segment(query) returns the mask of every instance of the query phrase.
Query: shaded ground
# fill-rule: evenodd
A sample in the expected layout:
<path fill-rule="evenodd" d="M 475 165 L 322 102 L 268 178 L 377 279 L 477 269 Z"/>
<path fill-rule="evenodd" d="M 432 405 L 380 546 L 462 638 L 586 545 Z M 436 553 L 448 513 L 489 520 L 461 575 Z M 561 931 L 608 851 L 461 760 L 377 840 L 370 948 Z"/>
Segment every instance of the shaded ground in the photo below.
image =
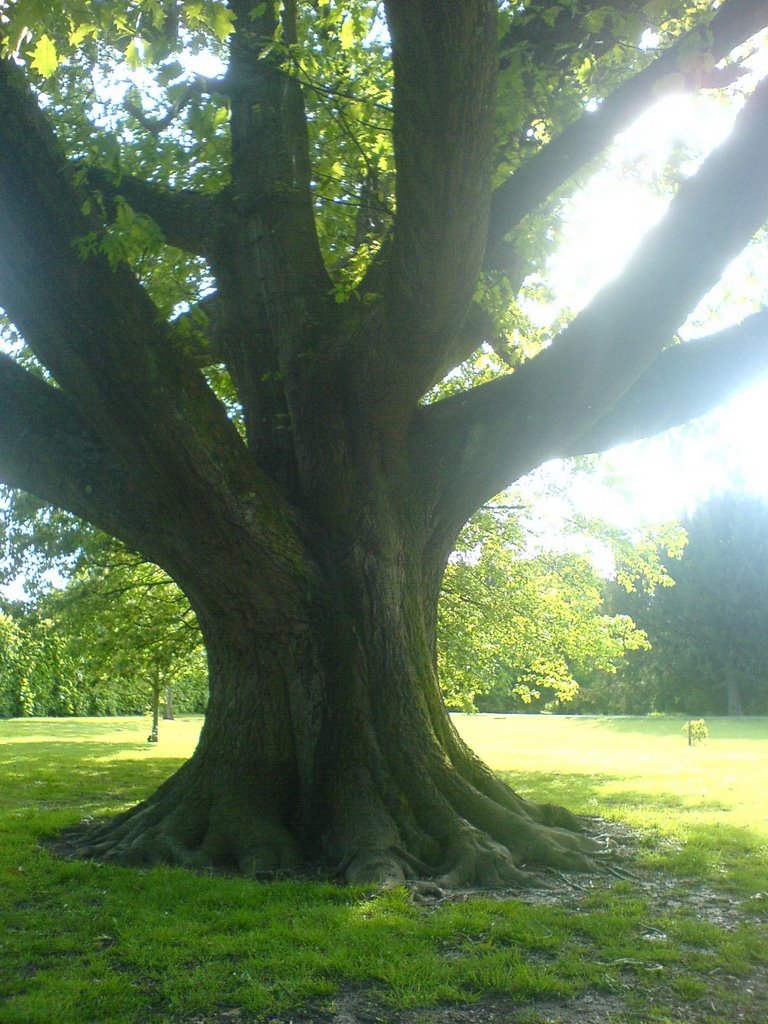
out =
<path fill-rule="evenodd" d="M 589 991 L 569 999 L 517 1002 L 508 998 L 481 998 L 474 1002 L 395 1012 L 381 1003 L 371 989 L 344 990 L 335 998 L 333 1009 L 303 1007 L 290 1014 L 272 1017 L 259 1024 L 679 1024 L 761 1024 L 768 1021 L 768 924 L 765 913 L 768 894 L 762 892 L 751 898 L 731 896 L 685 879 L 671 878 L 656 872 L 622 867 L 600 876 L 575 876 L 549 872 L 545 879 L 551 887 L 538 889 L 470 890 L 447 893 L 438 890 L 414 888 L 413 899 L 427 907 L 476 899 L 517 900 L 536 905 L 551 905 L 577 913 L 589 911 L 586 902 L 602 892 L 609 892 L 619 879 L 632 885 L 632 896 L 647 901 L 650 918 L 683 916 L 727 933 L 746 925 L 759 929 L 765 940 L 766 962 L 731 975 L 717 967 L 706 973 L 706 991 L 681 997 L 686 965 L 627 959 L 610 962 L 605 966 L 619 969 L 619 982 L 611 992 Z M 256 1019 L 235 1008 L 214 1013 L 181 1018 L 178 1024 L 256 1024 Z M 636 838 L 626 826 L 603 823 L 617 849 L 619 865 L 628 864 Z M 650 924 L 642 938 L 648 942 L 663 941 L 667 935 Z M 647 980 L 650 974 L 657 975 L 651 987 Z"/>

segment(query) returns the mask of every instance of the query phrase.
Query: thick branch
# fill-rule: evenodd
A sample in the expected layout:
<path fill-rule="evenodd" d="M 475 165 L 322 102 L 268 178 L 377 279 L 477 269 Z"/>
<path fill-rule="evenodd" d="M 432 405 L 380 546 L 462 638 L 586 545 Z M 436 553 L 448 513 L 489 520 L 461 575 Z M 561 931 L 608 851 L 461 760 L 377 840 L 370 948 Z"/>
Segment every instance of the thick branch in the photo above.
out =
<path fill-rule="evenodd" d="M 230 62 L 233 201 L 236 220 L 232 222 L 234 248 L 244 260 L 244 278 L 236 283 L 246 296 L 256 290 L 277 346 L 289 349 L 306 342 L 306 327 L 315 315 L 319 299 L 330 292 L 331 284 L 322 259 L 314 218 L 306 120 L 300 83 L 282 67 L 272 44 L 278 23 L 273 4 L 254 9 L 250 0 L 230 0 L 237 19 L 237 30 L 232 37 Z M 290 39 L 294 33 L 290 4 L 286 7 L 287 32 Z"/>
<path fill-rule="evenodd" d="M 127 471 L 92 431 L 65 395 L 27 372 L 6 355 L 0 353 L 0 477 L 7 485 L 33 493 L 45 502 L 65 509 L 88 520 L 104 530 L 135 546 L 142 521 L 145 528 L 153 518 L 148 508 L 142 508 L 138 492 Z"/>
<path fill-rule="evenodd" d="M 464 488 L 482 482 L 488 494 L 495 493 L 546 460 L 603 451 L 611 447 L 656 434 L 698 417 L 768 375 L 768 311 L 764 310 L 721 332 L 666 348 L 621 399 L 596 422 L 579 434 L 578 427 L 554 440 L 543 430 L 540 444 L 527 450 L 515 428 L 526 428 L 514 384 L 515 374 L 501 378 L 474 394 L 461 395 L 425 409 L 412 439 L 419 454 L 425 481 L 442 481 L 438 489 L 441 513 L 431 543 L 442 552 L 450 550 L 457 531 L 476 508 L 477 498 L 465 500 L 471 492 L 453 491 L 447 495 L 443 480 L 461 478 Z M 483 402 L 486 424 L 484 428 L 475 398 Z M 562 381 L 563 392 L 567 391 L 568 381 Z M 495 476 L 488 466 L 492 459 Z"/>
<path fill-rule="evenodd" d="M 180 351 L 198 367 L 203 368 L 222 363 L 226 366 L 239 397 L 250 454 L 258 465 L 283 487 L 286 494 L 291 494 L 293 457 L 291 432 L 284 429 L 287 416 L 287 408 L 274 354 L 270 354 L 270 341 L 264 314 L 258 315 L 254 304 L 248 307 L 254 318 L 247 325 L 223 300 L 218 290 L 206 296 L 187 312 L 180 315 L 171 322 L 171 338 Z M 226 287 L 227 277 L 224 271 L 220 279 Z M 265 366 L 272 366 L 272 372 L 265 370 Z"/>
<path fill-rule="evenodd" d="M 424 410 L 422 420 L 432 422 L 424 443 L 435 452 L 442 449 L 429 435 L 443 435 L 446 453 L 430 470 L 430 479 L 438 481 L 438 499 L 453 530 L 479 505 L 519 475 L 548 458 L 569 450 L 574 438 L 584 437 L 612 411 L 655 361 L 698 300 L 716 283 L 725 268 L 768 217 L 768 179 L 763 170 L 764 153 L 768 150 L 768 80 L 760 82 L 741 113 L 731 135 L 680 188 L 664 219 L 649 233 L 622 275 L 603 289 L 550 347 L 513 374 Z"/>
<path fill-rule="evenodd" d="M 513 176 L 497 189 L 492 200 L 489 235 L 485 261 L 487 268 L 507 270 L 515 249 L 502 241 L 524 218 L 612 142 L 615 135 L 623 129 L 662 93 L 666 83 L 673 88 L 680 88 L 679 69 L 682 57 L 689 63 L 692 51 L 697 49 L 712 67 L 741 43 L 768 25 L 768 0 L 725 0 L 707 27 L 699 26 L 661 54 L 653 63 L 616 89 L 594 111 L 586 113 L 551 142 L 523 163 Z"/>
<path fill-rule="evenodd" d="M 763 170 L 764 155 L 768 150 L 768 77 L 758 84 L 736 121 L 731 135 L 709 156 L 696 175 L 683 182 L 662 221 L 647 234 L 621 276 L 606 286 L 549 348 L 524 368 L 520 378 L 534 384 L 543 401 L 555 400 L 550 409 L 547 432 L 557 437 L 594 422 L 626 392 L 664 347 L 702 297 L 717 283 L 726 267 L 768 219 L 768 179 Z M 568 382 L 567 395 L 563 395 L 563 382 Z"/>
<path fill-rule="evenodd" d="M 107 202 L 108 208 L 114 208 L 114 201 L 119 195 L 135 210 L 152 218 L 159 227 L 168 243 L 180 249 L 197 255 L 208 256 L 213 249 L 221 228 L 221 209 L 226 193 L 215 195 L 206 195 L 190 190 L 171 190 L 130 175 L 121 175 L 117 180 L 107 172 L 93 167 L 87 175 L 88 185 L 102 194 Z"/>
<path fill-rule="evenodd" d="M 225 454 L 239 469 L 234 478 L 249 487 L 252 467 L 237 432 L 195 368 L 171 345 L 156 308 L 127 267 L 111 267 L 93 239 L 98 239 L 99 224 L 81 213 L 87 194 L 75 188 L 72 174 L 41 111 L 28 91 L 20 71 L 5 60 L 0 65 L 0 301 L 32 349 L 104 441 L 125 462 L 138 458 L 144 462 L 147 481 L 155 475 L 159 487 L 167 485 L 169 471 L 207 463 L 216 477 Z"/>
<path fill-rule="evenodd" d="M 280 579 L 300 573 L 308 587 L 312 569 L 302 560 L 304 552 L 295 534 L 296 517 L 266 480 L 254 479 L 253 506 L 247 508 L 248 529 L 244 529 L 238 509 L 221 501 L 219 493 L 177 490 L 169 473 L 162 487 L 147 487 L 147 466 L 133 459 L 122 463 L 92 429 L 66 395 L 29 374 L 8 357 L 0 353 L 0 480 L 81 517 L 140 552 L 143 558 L 157 563 L 182 585 L 191 601 L 208 591 L 208 599 L 235 608 L 237 593 L 226 594 L 220 582 L 211 578 L 208 563 L 220 564 L 223 552 L 237 550 L 240 569 L 247 562 L 252 575 L 265 579 L 264 605 L 260 612 L 262 622 L 279 621 L 286 610 L 279 605 Z"/>
<path fill-rule="evenodd" d="M 429 385 L 467 310 L 475 287 L 486 237 L 497 60 L 496 5 L 488 0 L 454 0 L 438 5 L 428 0 L 389 0 L 386 6 L 392 41 L 395 83 L 393 132 L 397 169 L 397 204 L 386 294 L 392 334 L 385 344 L 390 375 L 396 371 L 408 396 L 418 397 Z"/>
<path fill-rule="evenodd" d="M 739 391 L 756 383 L 768 374 L 768 310 L 764 309 L 736 325 L 705 337 L 674 345 L 663 351 L 614 408 L 580 436 L 563 439 L 563 447 L 556 455 L 563 457 L 602 451 L 614 446 L 658 433 L 679 425 L 706 413 Z"/>

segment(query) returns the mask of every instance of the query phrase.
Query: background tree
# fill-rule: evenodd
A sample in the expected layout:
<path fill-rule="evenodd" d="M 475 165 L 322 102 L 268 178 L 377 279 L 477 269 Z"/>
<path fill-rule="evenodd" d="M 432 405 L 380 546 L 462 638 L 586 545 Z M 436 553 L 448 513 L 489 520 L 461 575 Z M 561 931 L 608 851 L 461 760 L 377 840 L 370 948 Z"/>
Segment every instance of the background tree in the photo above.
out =
<path fill-rule="evenodd" d="M 698 341 L 677 345 L 675 331 L 768 217 L 768 179 L 761 168 L 768 141 L 768 83 L 754 85 L 731 135 L 677 190 L 665 219 L 647 234 L 628 266 L 564 327 L 531 335 L 519 310 L 522 282 L 543 260 L 562 198 L 620 130 L 667 88 L 711 86 L 717 64 L 768 23 L 765 1 L 610 3 L 398 0 L 330 2 L 66 2 L 48 7 L 20 0 L 1 15 L 6 58 L 0 65 L 0 302 L 16 334 L 0 365 L 0 478 L 86 519 L 164 569 L 186 594 L 205 637 L 211 696 L 199 747 L 190 761 L 139 808 L 80 838 L 82 853 L 132 862 L 217 863 L 261 873 L 323 862 L 350 879 L 401 880 L 406 873 L 432 874 L 448 885 L 523 880 L 519 862 L 586 868 L 593 846 L 567 811 L 525 802 L 505 787 L 464 747 L 445 712 L 436 676 L 436 610 L 442 575 L 459 531 L 475 510 L 544 459 L 599 450 L 698 415 L 766 368 L 766 310 Z M 485 349 L 502 363 L 501 375 L 435 401 L 434 386 Z M 193 75 L 191 54 L 214 51 L 225 63 L 208 78 Z"/>
<path fill-rule="evenodd" d="M 734 491 L 710 498 L 683 521 L 689 540 L 681 563 L 669 567 L 677 585 L 631 603 L 618 597 L 618 604 L 635 617 L 648 634 L 652 646 L 650 651 L 631 656 L 620 670 L 620 685 L 642 693 L 647 709 L 695 714 L 764 714 L 768 709 L 768 646 L 765 633 L 768 620 L 768 504 L 762 499 Z"/>
<path fill-rule="evenodd" d="M 0 702 L 6 714 L 67 715 L 143 714 L 151 709 L 156 721 L 162 699 L 187 712 L 204 710 L 207 697 L 206 669 L 202 641 L 194 616 L 183 594 L 160 569 L 125 551 L 120 544 L 62 512 L 43 508 L 28 496 L 16 495 L 6 516 L 6 576 L 22 574 L 31 600 L 8 605 L 9 624 L 17 641 L 9 640 L 9 670 L 3 674 L 5 699 Z M 47 579 L 52 568 L 56 574 L 56 586 Z"/>
<path fill-rule="evenodd" d="M 12 717 L 21 713 L 21 678 L 23 674 L 19 663 L 20 659 L 21 638 L 19 629 L 13 618 L 8 612 L 10 608 L 8 603 L 4 602 L 0 617 L 0 717 Z"/>
<path fill-rule="evenodd" d="M 2 618 L 0 629 L 0 717 L 89 714 L 93 711 L 92 703 L 83 695 L 86 687 L 77 665 L 69 656 L 65 642 L 55 629 L 52 620 L 31 615 L 23 605 L 8 604 Z"/>
<path fill-rule="evenodd" d="M 683 534 L 671 524 L 635 537 L 598 520 L 586 520 L 571 509 L 571 517 L 564 522 L 565 535 L 541 534 L 532 518 L 533 510 L 519 495 L 509 494 L 480 510 L 465 528 L 444 575 L 438 622 L 438 661 L 442 688 L 449 708 L 496 711 L 549 710 L 570 706 L 579 691 L 578 679 L 591 671 L 615 672 L 626 652 L 647 646 L 646 638 L 624 611 L 608 615 L 603 600 L 608 581 L 596 568 L 586 549 L 598 545 L 606 556 L 610 552 L 621 588 L 651 589 L 672 582 L 659 556 L 662 547 L 673 556 L 680 553 Z"/>
<path fill-rule="evenodd" d="M 52 591 L 39 605 L 36 613 L 50 620 L 80 678 L 88 681 L 93 703 L 89 713 L 145 713 L 149 708 L 153 715 L 152 734 L 156 737 L 161 702 L 174 702 L 180 711 L 203 711 L 207 700 L 206 666 L 201 637 L 188 602 L 169 578 L 158 567 L 141 562 L 111 544 L 98 564 L 91 559 L 86 567 L 77 572 L 64 591 Z"/>

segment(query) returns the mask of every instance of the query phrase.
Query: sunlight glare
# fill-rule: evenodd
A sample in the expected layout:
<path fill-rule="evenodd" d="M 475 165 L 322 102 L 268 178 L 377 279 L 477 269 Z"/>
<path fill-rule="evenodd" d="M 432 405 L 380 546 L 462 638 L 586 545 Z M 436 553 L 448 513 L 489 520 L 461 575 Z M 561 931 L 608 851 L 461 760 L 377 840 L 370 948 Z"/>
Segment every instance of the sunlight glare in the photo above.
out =
<path fill-rule="evenodd" d="M 621 271 L 643 235 L 662 217 L 678 180 L 694 173 L 707 154 L 727 137 L 741 105 L 741 97 L 709 92 L 669 96 L 658 102 L 615 141 L 605 166 L 568 203 L 562 218 L 563 241 L 547 267 L 556 300 L 545 312 L 548 319 L 563 310 L 575 312 L 584 307 L 602 286 Z M 587 515 L 597 515 L 625 526 L 652 521 L 665 521 L 685 514 L 711 494 L 733 487 L 768 496 L 768 465 L 764 452 L 768 426 L 768 381 L 763 381 L 688 426 L 611 450 L 597 475 L 574 484 L 573 499 Z M 720 284 L 704 298 L 680 333 L 687 338 L 703 335 L 738 321 L 768 302 L 768 255 L 764 244 L 754 244 L 729 266 Z M 764 45 L 752 61 L 765 72 L 768 50 Z M 661 179 L 659 186 L 648 182 Z"/>

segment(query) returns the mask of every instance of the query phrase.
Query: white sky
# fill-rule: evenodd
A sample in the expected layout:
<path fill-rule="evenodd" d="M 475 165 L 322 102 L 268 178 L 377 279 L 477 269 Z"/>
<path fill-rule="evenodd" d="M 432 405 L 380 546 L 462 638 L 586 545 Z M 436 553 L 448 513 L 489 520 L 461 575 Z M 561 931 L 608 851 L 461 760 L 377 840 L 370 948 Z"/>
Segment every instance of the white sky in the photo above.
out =
<path fill-rule="evenodd" d="M 573 201 L 566 215 L 562 244 L 550 262 L 549 273 L 558 300 L 554 312 L 564 307 L 575 311 L 584 306 L 604 282 L 619 272 L 640 238 L 663 214 L 668 198 L 648 188 L 648 177 L 663 172 L 669 153 L 684 146 L 683 174 L 693 173 L 705 154 L 728 134 L 740 104 L 736 96 L 729 103 L 720 93 L 708 93 L 671 96 L 655 105 L 613 146 L 607 167 L 598 173 Z M 596 480 L 580 480 L 572 489 L 572 496 L 581 510 L 629 526 L 640 521 L 660 521 L 681 516 L 712 492 L 724 489 L 731 483 L 768 496 L 768 460 L 764 457 L 768 430 L 768 381 L 759 384 L 688 426 L 608 452 Z M 768 305 L 768 252 L 754 247 L 728 268 L 724 282 L 706 298 L 681 332 L 684 337 L 700 336 L 737 321 L 762 305 Z M 760 56 L 765 60 L 768 52 L 764 47 Z"/>

